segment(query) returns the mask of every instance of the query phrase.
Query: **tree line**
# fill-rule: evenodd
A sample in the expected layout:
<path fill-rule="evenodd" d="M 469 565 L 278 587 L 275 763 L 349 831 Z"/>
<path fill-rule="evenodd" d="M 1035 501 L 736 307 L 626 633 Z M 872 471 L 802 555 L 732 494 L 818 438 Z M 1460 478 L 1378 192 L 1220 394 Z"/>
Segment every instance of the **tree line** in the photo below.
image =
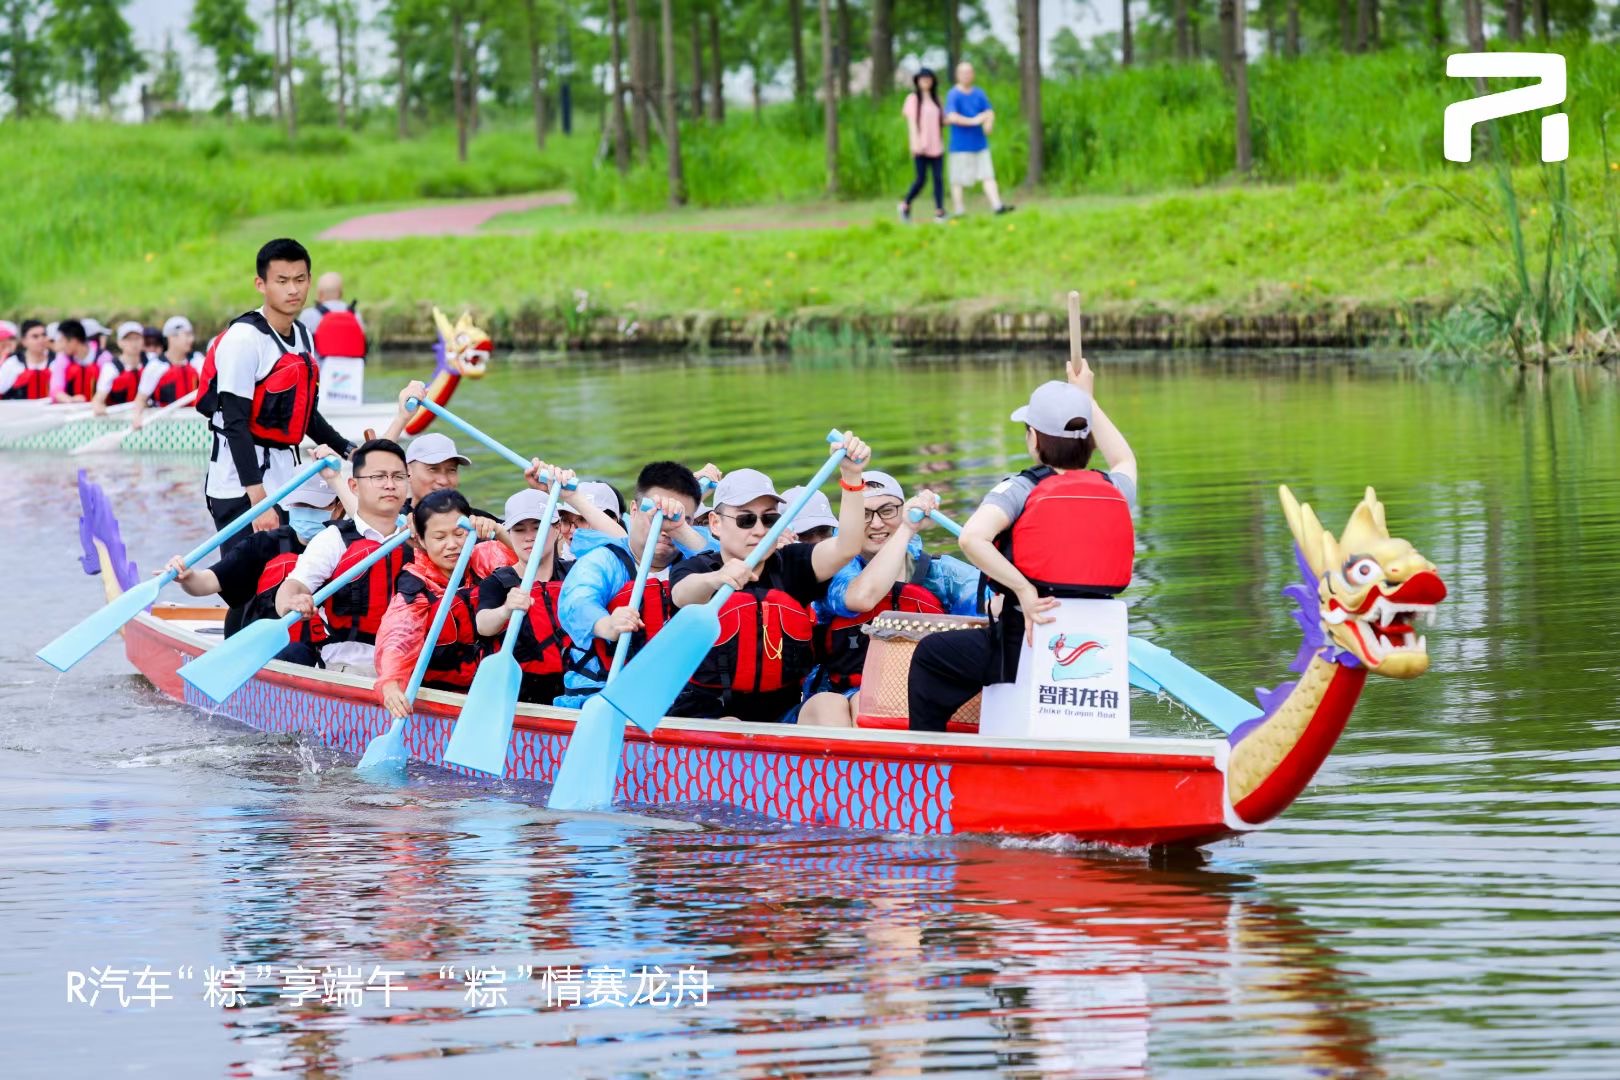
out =
<path fill-rule="evenodd" d="M 1149 63 L 1218 63 L 1232 92 L 1239 172 L 1250 166 L 1246 44 L 1257 30 L 1266 57 L 1282 60 L 1318 52 L 1364 53 L 1393 46 L 1484 49 L 1487 37 L 1514 43 L 1564 33 L 1591 33 L 1615 17 L 1591 0 L 1238 0 L 1096 0 L 1119 5 L 1121 28 L 1083 42 L 1072 27 L 1043 28 L 1039 0 L 512 0 L 194 0 L 181 43 L 171 33 L 154 56 L 141 52 L 125 14 L 128 0 L 0 0 L 0 94 L 10 117 L 41 116 L 71 104 L 77 111 L 110 114 L 120 93 L 137 82 L 144 117 L 188 108 L 187 58 L 204 60 L 216 93 L 210 108 L 220 116 L 273 117 L 296 139 L 300 122 L 346 126 L 389 114 L 399 136 L 453 117 L 463 161 L 486 109 L 530 113 L 538 148 L 558 124 L 569 130 L 577 107 L 600 115 L 600 157 L 624 172 L 662 146 L 673 203 L 683 201 L 680 123 L 726 124 L 729 94 L 742 86 L 756 116 L 769 86 L 783 85 L 811 117 L 820 109 L 830 191 L 837 191 L 838 103 L 860 97 L 886 102 L 908 79 L 901 58 L 943 57 L 942 85 L 959 58 L 971 58 L 985 78 L 1018 84 L 1020 111 L 1029 129 L 1027 182 L 1040 183 L 1044 164 L 1041 82 Z M 1018 28 L 1013 49 L 990 33 L 988 2 L 1013 4 Z M 323 45 L 313 48 L 309 34 L 318 27 Z"/>

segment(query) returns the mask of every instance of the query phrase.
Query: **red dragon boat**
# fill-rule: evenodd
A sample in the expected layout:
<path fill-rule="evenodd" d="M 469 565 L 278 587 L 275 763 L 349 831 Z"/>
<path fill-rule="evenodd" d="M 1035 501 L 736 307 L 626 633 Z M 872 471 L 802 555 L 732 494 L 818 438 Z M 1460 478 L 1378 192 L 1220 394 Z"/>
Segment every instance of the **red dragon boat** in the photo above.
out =
<path fill-rule="evenodd" d="M 1220 739 L 1134 737 L 1103 741 L 994 738 L 958 731 L 936 734 L 877 728 L 833 729 L 669 718 L 649 737 L 633 726 L 627 730 L 616 800 L 630 809 L 725 804 L 783 822 L 904 834 L 1063 834 L 1090 841 L 1128 846 L 1198 846 L 1262 826 L 1286 809 L 1315 776 L 1348 720 L 1370 673 L 1406 680 L 1427 671 L 1428 655 L 1414 622 L 1430 618 L 1447 591 L 1433 565 L 1405 540 L 1389 536 L 1382 505 L 1370 487 L 1338 539 L 1324 529 L 1311 509 L 1280 489 L 1303 580 L 1283 592 L 1297 603 L 1304 640 L 1292 668 L 1301 677 L 1258 696 L 1261 714 Z M 268 732 L 298 732 L 357 757 L 391 723 L 367 680 L 273 661 L 223 704 L 206 700 L 179 677 L 180 667 L 222 641 L 224 608 L 158 604 L 128 623 L 123 632 L 127 657 L 159 690 L 177 700 Z M 556 776 L 577 712 L 522 704 L 516 711 L 504 779 L 549 784 Z M 110 598 L 138 580 L 105 496 L 81 475 L 83 569 L 101 574 Z M 463 696 L 424 689 L 406 731 L 410 757 L 427 765 L 476 776 L 442 759 Z"/>

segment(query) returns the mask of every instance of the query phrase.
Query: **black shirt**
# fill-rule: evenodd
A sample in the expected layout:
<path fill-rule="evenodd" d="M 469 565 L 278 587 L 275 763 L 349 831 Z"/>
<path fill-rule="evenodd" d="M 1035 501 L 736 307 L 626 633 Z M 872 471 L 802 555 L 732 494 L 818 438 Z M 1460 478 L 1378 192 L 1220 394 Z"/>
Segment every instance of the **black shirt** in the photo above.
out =
<path fill-rule="evenodd" d="M 758 581 L 759 585 L 784 591 L 807 608 L 814 602 L 824 599 L 827 591 L 827 582 L 818 580 L 813 563 L 814 543 L 792 543 L 778 550 L 764 562 Z M 669 579 L 672 589 L 688 575 L 714 572 L 722 568 L 726 560 L 720 552 L 711 550 L 699 553 L 677 562 L 671 569 Z"/>
<path fill-rule="evenodd" d="M 273 530 L 250 533 L 226 551 L 211 568 L 218 581 L 220 596 L 229 607 L 224 634 L 230 636 L 240 629 L 249 613 L 247 608 L 258 592 L 258 583 L 267 565 L 284 550 L 299 555 L 306 547 L 289 525 Z M 266 617 L 266 612 L 253 612 L 253 618 Z"/>

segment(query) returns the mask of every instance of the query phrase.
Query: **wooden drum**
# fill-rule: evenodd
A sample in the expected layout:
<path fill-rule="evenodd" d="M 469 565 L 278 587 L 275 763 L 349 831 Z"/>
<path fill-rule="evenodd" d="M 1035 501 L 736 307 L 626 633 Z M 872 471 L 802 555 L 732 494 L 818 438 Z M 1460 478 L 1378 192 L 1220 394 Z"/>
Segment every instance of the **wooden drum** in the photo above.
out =
<path fill-rule="evenodd" d="M 871 728 L 906 728 L 908 724 L 908 693 L 911 662 L 918 641 L 932 633 L 983 627 L 988 621 L 981 617 L 899 612 L 887 612 L 879 615 L 862 628 L 869 640 L 858 700 L 857 726 Z M 979 724 L 981 699 L 977 695 L 959 709 L 949 723 L 947 730 L 977 732 Z"/>

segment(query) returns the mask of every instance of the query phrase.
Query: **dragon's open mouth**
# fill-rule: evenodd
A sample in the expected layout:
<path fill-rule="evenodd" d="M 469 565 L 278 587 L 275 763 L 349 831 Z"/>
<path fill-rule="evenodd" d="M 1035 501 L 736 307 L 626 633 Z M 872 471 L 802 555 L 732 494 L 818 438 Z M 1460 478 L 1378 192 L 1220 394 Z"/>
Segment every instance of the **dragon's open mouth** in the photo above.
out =
<path fill-rule="evenodd" d="M 1434 625 L 1436 604 L 1399 603 L 1385 598 L 1378 598 L 1368 611 L 1350 622 L 1350 630 L 1356 634 L 1366 656 L 1376 664 L 1399 652 L 1426 653 L 1426 639 L 1414 629 L 1420 621 L 1425 627 Z"/>
<path fill-rule="evenodd" d="M 488 350 L 471 350 L 459 358 L 459 365 L 463 376 L 471 378 L 478 378 L 484 376 L 486 364 L 489 354 Z"/>

